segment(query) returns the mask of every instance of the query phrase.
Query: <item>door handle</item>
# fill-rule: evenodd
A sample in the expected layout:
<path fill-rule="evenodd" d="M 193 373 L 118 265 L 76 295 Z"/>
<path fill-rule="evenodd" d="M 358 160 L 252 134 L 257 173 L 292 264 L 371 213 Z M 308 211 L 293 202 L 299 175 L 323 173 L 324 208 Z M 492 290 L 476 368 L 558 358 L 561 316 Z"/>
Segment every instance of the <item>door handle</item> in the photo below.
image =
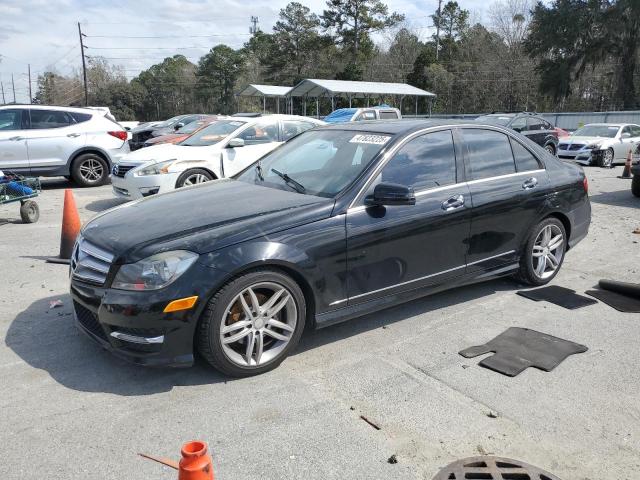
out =
<path fill-rule="evenodd" d="M 531 177 L 523 182 L 522 187 L 522 188 L 526 190 L 528 189 L 532 189 L 536 187 L 538 183 L 537 179 L 535 177 Z"/>
<path fill-rule="evenodd" d="M 13 136 L 15 137 L 11 137 L 7 140 L 14 141 L 18 141 L 23 140 L 23 137 L 17 136 Z"/>
<path fill-rule="evenodd" d="M 68 137 L 73 138 L 78 137 L 82 134 L 76 133 L 71 133 L 67 134 L 67 136 Z"/>
<path fill-rule="evenodd" d="M 451 211 L 463 207 L 465 202 L 464 196 L 460 194 L 461 195 L 456 195 L 451 197 L 442 203 L 442 209 L 446 211 Z"/>

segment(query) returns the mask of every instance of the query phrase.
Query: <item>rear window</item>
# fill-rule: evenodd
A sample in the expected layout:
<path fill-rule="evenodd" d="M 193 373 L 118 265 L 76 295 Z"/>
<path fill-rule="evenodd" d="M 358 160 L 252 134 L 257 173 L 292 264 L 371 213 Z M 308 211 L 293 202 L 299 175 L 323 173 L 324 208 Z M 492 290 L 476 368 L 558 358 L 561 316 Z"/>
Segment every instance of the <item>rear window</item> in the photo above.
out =
<path fill-rule="evenodd" d="M 397 119 L 399 118 L 397 113 L 394 111 L 380 111 L 379 114 L 380 119 Z"/>
<path fill-rule="evenodd" d="M 49 129 L 66 127 L 75 122 L 67 112 L 57 110 L 53 110 L 31 109 L 30 111 L 31 129 Z"/>
<path fill-rule="evenodd" d="M 536 170 L 541 168 L 541 166 L 536 158 L 522 145 L 518 142 L 513 139 L 510 139 L 517 170 L 518 172 L 522 172 Z"/>
<path fill-rule="evenodd" d="M 464 139 L 468 153 L 469 163 L 468 168 L 471 179 L 474 180 L 515 173 L 515 167 L 514 160 L 508 136 L 502 133 L 494 131 L 481 129 L 467 129 L 462 129 Z"/>
<path fill-rule="evenodd" d="M 87 113 L 69 112 L 69 115 L 74 119 L 76 123 L 80 123 L 85 122 L 91 119 L 92 115 Z"/>

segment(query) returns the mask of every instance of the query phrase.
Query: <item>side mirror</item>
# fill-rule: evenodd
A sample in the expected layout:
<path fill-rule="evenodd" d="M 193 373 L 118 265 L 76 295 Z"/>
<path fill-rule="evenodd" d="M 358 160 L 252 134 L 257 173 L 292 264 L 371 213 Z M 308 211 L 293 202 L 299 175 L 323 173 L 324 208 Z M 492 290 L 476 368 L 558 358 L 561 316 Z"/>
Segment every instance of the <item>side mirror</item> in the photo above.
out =
<path fill-rule="evenodd" d="M 228 143 L 227 147 L 230 148 L 236 148 L 245 146 L 245 141 L 241 138 L 236 137 L 231 139 Z"/>
<path fill-rule="evenodd" d="M 413 188 L 399 184 L 389 183 L 379 183 L 374 189 L 373 195 L 370 195 L 365 198 L 365 205 L 370 206 L 386 206 L 409 205 L 415 205 L 415 196 Z"/>
<path fill-rule="evenodd" d="M 184 126 L 186 125 L 182 122 L 179 122 L 174 125 L 174 130 L 178 130 Z"/>
<path fill-rule="evenodd" d="M 631 134 L 627 132 L 625 132 L 621 134 L 621 137 L 622 139 L 631 138 Z"/>

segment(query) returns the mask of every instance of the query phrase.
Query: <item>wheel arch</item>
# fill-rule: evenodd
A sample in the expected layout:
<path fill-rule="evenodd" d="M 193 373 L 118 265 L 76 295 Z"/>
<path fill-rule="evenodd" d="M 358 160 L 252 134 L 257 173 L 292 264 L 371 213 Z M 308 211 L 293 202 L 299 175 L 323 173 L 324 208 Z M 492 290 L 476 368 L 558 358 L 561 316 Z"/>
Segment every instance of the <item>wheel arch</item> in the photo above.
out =
<path fill-rule="evenodd" d="M 77 159 L 80 156 L 85 154 L 92 153 L 100 157 L 106 161 L 109 171 L 112 165 L 111 160 L 108 154 L 103 150 L 97 147 L 87 146 L 88 147 L 83 147 L 75 151 L 70 155 L 67 165 L 70 171 L 71 171 L 73 164 Z"/>
<path fill-rule="evenodd" d="M 560 211 L 551 212 L 540 220 L 540 221 L 544 220 L 548 218 L 555 218 L 559 220 L 563 225 L 567 236 L 566 243 L 566 249 L 569 250 L 569 239 L 571 238 L 572 228 L 571 221 L 567 215 Z"/>
<path fill-rule="evenodd" d="M 210 168 L 209 168 L 205 166 L 194 166 L 192 167 L 186 168 L 185 170 L 181 172 L 177 180 L 176 178 L 175 188 L 179 188 L 178 185 L 179 181 L 183 176 L 184 175 L 191 170 L 203 170 L 210 174 L 213 178 L 213 180 L 217 180 L 221 178 L 217 173 Z"/>

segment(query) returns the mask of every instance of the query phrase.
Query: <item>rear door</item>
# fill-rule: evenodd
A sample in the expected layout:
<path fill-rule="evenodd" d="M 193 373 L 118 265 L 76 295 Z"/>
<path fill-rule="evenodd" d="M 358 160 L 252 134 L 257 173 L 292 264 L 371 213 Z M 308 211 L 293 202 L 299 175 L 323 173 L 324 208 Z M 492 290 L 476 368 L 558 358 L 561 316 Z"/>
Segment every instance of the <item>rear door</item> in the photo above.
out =
<path fill-rule="evenodd" d="M 79 131 L 76 120 L 68 113 L 61 110 L 29 109 L 30 127 L 27 134 L 27 144 L 29 155 L 30 167 L 33 173 L 45 173 L 67 165 L 68 161 L 72 154 L 81 148 L 86 144 L 86 133 Z"/>
<path fill-rule="evenodd" d="M 22 109 L 4 109 L 0 111 L 0 170 L 13 170 L 26 172 L 29 168 L 29 163 L 26 136 L 27 131 L 25 123 L 27 119 L 27 111 Z"/>
<path fill-rule="evenodd" d="M 224 173 L 225 177 L 229 177 L 234 175 L 277 147 L 282 143 L 279 130 L 280 126 L 277 118 L 264 117 L 252 122 L 245 128 L 234 136 L 229 138 L 226 143 L 233 138 L 239 138 L 244 140 L 244 146 L 232 148 L 224 148 L 222 153 Z"/>
<path fill-rule="evenodd" d="M 634 147 L 638 142 L 638 132 L 634 130 L 634 126 L 630 125 L 626 125 L 621 129 L 620 136 L 619 145 L 615 145 L 614 149 L 615 153 L 615 158 L 618 160 L 625 160 L 627 156 L 629 151 L 634 149 Z M 634 133 L 635 133 L 636 138 L 634 138 Z"/>
<path fill-rule="evenodd" d="M 455 149 L 451 129 L 421 135 L 406 142 L 373 179 L 356 203 L 347 213 L 347 285 L 350 305 L 365 302 L 376 297 L 439 283 L 465 273 L 465 260 L 470 222 L 470 208 L 468 187 L 457 174 L 457 163 L 462 166 Z M 380 182 L 401 184 L 414 187 L 416 199 L 415 205 L 365 207 L 364 199 Z"/>
<path fill-rule="evenodd" d="M 544 202 L 549 183 L 549 179 L 541 164 L 529 149 L 518 141 L 501 132 L 482 128 L 463 128 L 462 133 L 465 144 L 465 169 L 473 205 L 471 219 L 471 226 L 467 258 L 469 271 L 486 270 L 515 262 L 518 257 L 524 237 L 531 226 L 537 219 Z"/>

